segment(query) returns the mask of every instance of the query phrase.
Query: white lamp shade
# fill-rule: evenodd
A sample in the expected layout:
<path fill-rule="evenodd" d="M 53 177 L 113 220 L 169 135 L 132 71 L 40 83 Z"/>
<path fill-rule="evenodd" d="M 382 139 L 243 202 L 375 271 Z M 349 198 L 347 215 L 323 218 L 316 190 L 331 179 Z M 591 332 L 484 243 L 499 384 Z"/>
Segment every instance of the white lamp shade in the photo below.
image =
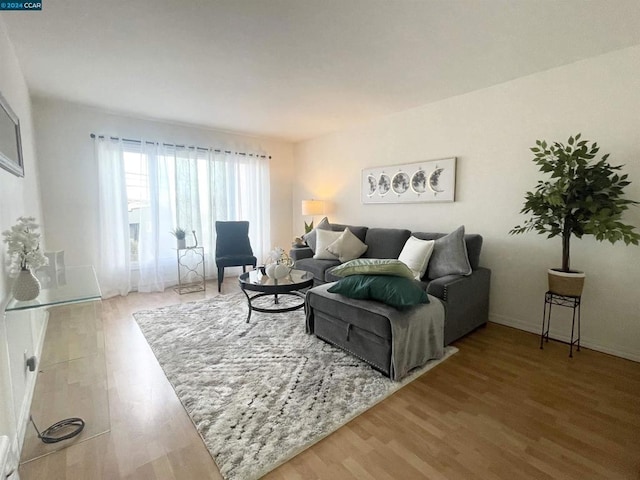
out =
<path fill-rule="evenodd" d="M 324 201 L 318 200 L 302 200 L 302 215 L 308 216 L 323 215 L 325 210 L 325 205 Z"/>

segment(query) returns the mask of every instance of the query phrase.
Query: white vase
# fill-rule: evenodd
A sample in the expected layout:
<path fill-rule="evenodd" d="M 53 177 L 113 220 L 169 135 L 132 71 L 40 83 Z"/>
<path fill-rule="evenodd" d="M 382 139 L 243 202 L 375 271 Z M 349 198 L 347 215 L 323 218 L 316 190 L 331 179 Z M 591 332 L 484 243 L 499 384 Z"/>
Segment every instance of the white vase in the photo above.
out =
<path fill-rule="evenodd" d="M 266 275 L 270 278 L 276 279 L 275 278 L 275 270 L 277 266 L 277 264 L 276 263 L 272 263 L 267 265 L 266 264 L 265 271 Z"/>
<path fill-rule="evenodd" d="M 271 263 L 265 267 L 265 272 L 268 277 L 277 280 L 284 278 L 290 273 L 290 269 L 284 265 L 275 263 Z"/>
<path fill-rule="evenodd" d="M 289 274 L 290 268 L 282 264 L 277 264 L 274 271 L 274 278 L 279 280 L 280 279 L 284 278 Z"/>
<path fill-rule="evenodd" d="M 177 248 L 180 249 L 185 249 L 186 247 L 186 239 L 184 238 L 180 239 L 177 239 Z"/>
<path fill-rule="evenodd" d="M 21 301 L 29 301 L 34 299 L 39 295 L 41 287 L 38 280 L 29 269 L 22 269 L 15 281 L 13 289 L 13 295 L 16 300 Z"/>

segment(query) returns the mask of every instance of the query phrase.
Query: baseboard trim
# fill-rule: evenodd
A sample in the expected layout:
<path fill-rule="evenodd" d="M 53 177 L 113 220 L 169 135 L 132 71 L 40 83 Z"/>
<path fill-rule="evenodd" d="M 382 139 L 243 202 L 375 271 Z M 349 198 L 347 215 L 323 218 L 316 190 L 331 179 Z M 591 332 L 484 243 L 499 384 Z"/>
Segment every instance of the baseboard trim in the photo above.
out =
<path fill-rule="evenodd" d="M 608 346 L 583 336 L 580 343 L 583 347 L 636 362 L 640 362 L 640 352 L 627 350 L 615 347 Z M 489 321 L 499 324 L 511 327 L 539 335 L 541 332 L 541 324 L 532 324 L 523 320 L 517 319 L 510 317 L 493 313 L 489 314 Z M 560 340 L 570 342 L 570 337 L 566 335 L 558 334 L 555 336 Z"/>

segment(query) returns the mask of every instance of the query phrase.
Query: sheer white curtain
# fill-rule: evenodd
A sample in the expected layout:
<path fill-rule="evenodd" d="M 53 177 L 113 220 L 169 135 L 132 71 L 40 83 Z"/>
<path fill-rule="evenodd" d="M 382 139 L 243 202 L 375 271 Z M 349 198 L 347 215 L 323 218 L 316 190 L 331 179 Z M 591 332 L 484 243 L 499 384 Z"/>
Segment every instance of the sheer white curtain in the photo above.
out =
<path fill-rule="evenodd" d="M 99 252 L 95 255 L 97 272 L 103 297 L 107 298 L 116 295 L 126 295 L 131 289 L 131 270 L 128 213 L 122 142 L 109 139 L 95 139 L 95 155 L 98 160 L 99 192 L 99 207 L 98 216 L 100 235 Z"/>
<path fill-rule="evenodd" d="M 270 249 L 269 159 L 256 155 L 216 152 L 211 149 L 184 147 L 147 142 L 132 144 L 107 139 L 95 138 L 101 189 L 100 198 L 100 219 L 101 239 L 114 238 L 101 247 L 100 281 L 111 287 L 103 289 L 103 296 L 125 294 L 133 288 L 141 292 L 160 291 L 177 282 L 175 239 L 169 232 L 178 226 L 187 230 L 187 244 L 192 245 L 196 242 L 191 232 L 195 230 L 199 244 L 205 248 L 205 266 L 208 278 L 215 275 L 215 220 L 248 220 L 250 224 L 250 240 L 256 256 L 262 261 Z M 127 162 L 137 162 L 136 170 L 144 180 L 137 187 L 140 197 L 135 199 L 139 202 L 138 251 L 137 263 L 131 271 L 129 225 L 124 167 L 125 156 Z M 120 199 L 116 202 L 112 199 L 116 194 Z M 102 187 L 103 183 L 111 188 Z"/>
<path fill-rule="evenodd" d="M 216 192 L 225 192 L 212 196 L 213 202 L 212 217 L 216 220 L 246 220 L 250 221 L 249 235 L 254 254 L 257 258 L 259 263 L 263 261 L 270 250 L 270 183 L 269 162 L 267 158 L 221 152 L 214 152 L 213 159 L 213 168 L 209 183 Z"/>
<path fill-rule="evenodd" d="M 137 154 L 142 172 L 146 173 L 146 181 L 142 188 L 145 205 L 139 209 L 138 252 L 138 266 L 137 291 L 144 292 L 163 291 L 165 286 L 177 283 L 176 256 L 174 249 L 176 245 L 175 240 L 169 233 L 174 228 L 176 215 L 176 198 L 172 180 L 174 168 L 171 157 L 166 156 L 163 145 L 143 141 Z M 130 147 L 126 149 L 131 153 L 135 148 Z M 135 157 L 127 161 L 135 161 Z"/>

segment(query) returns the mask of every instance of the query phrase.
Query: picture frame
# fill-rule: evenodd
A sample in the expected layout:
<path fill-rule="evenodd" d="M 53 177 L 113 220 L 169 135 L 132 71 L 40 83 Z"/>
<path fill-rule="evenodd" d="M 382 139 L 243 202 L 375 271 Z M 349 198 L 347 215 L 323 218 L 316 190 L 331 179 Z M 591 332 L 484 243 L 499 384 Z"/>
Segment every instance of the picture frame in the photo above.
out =
<path fill-rule="evenodd" d="M 6 99 L 0 93 L 0 167 L 19 177 L 24 177 L 24 166 L 21 140 L 20 123 L 18 117 L 9 105 Z"/>
<path fill-rule="evenodd" d="M 450 157 L 441 159 L 405 164 L 368 168 L 362 170 L 361 188 L 361 199 L 363 204 L 402 203 L 455 202 L 456 157 Z"/>

